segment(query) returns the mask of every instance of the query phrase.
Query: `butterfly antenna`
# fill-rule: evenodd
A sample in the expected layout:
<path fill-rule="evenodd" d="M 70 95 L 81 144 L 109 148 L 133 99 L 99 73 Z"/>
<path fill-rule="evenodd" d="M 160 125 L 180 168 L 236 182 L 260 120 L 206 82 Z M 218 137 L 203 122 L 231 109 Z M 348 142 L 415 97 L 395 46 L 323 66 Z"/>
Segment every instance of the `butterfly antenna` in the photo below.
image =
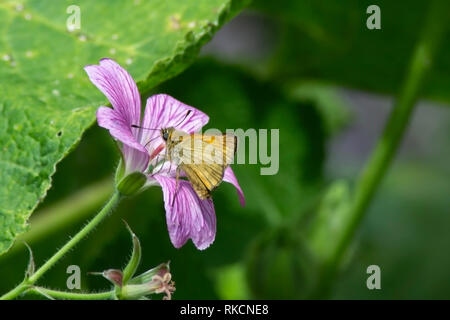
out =
<path fill-rule="evenodd" d="M 148 144 L 152 141 L 160 137 L 161 136 L 157 136 L 153 138 L 148 141 L 144 146 L 144 148 L 147 147 Z"/>
<path fill-rule="evenodd" d="M 193 110 L 188 110 L 187 112 L 181 121 L 176 125 L 173 127 L 176 127 L 180 125 L 185 121 L 188 116 L 192 111 Z"/>
<path fill-rule="evenodd" d="M 171 206 L 173 210 L 175 200 L 178 193 L 179 185 L 179 169 L 180 171 L 179 167 L 177 167 L 176 172 L 176 182 L 174 195 L 173 197 Z"/>
<path fill-rule="evenodd" d="M 133 128 L 137 128 L 147 130 L 162 130 L 159 128 L 148 128 L 133 124 L 130 126 Z M 178 126 L 184 122 L 189 114 L 193 111 L 189 109 L 181 121 L 176 125 L 174 127 Z"/>
<path fill-rule="evenodd" d="M 149 128 L 148 128 L 132 124 L 131 127 L 136 128 L 147 130 L 158 130 L 158 131 L 161 129 Z"/>

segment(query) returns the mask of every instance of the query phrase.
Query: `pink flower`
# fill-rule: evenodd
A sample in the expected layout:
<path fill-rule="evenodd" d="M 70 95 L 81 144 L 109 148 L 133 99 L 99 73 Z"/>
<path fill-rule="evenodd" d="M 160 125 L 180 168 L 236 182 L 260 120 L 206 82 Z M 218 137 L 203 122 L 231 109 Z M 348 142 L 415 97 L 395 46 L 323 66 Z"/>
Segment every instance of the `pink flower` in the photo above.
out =
<path fill-rule="evenodd" d="M 91 81 L 109 100 L 113 108 L 102 106 L 97 110 L 97 118 L 99 126 L 108 129 L 112 137 L 120 142 L 120 147 L 125 168 L 124 177 L 134 172 L 142 172 L 147 178 L 145 187 L 159 185 L 163 190 L 166 214 L 166 220 L 171 241 L 175 247 L 180 249 L 190 238 L 199 250 L 205 249 L 214 241 L 216 232 L 216 217 L 212 199 L 201 200 L 194 191 L 189 181 L 180 179 L 174 202 L 176 178 L 175 180 L 176 165 L 172 165 L 164 158 L 165 150 L 165 144 L 158 130 L 148 130 L 132 127 L 132 125 L 148 128 L 163 128 L 174 127 L 179 130 L 189 133 L 200 131 L 210 118 L 200 111 L 164 94 L 155 95 L 148 98 L 143 117 L 141 122 L 141 100 L 136 84 L 127 71 L 114 61 L 110 59 L 101 59 L 99 65 L 86 66 L 85 69 Z M 225 171 L 223 180 L 232 184 L 236 187 L 241 205 L 245 205 L 244 195 L 232 170 L 229 166 Z"/>

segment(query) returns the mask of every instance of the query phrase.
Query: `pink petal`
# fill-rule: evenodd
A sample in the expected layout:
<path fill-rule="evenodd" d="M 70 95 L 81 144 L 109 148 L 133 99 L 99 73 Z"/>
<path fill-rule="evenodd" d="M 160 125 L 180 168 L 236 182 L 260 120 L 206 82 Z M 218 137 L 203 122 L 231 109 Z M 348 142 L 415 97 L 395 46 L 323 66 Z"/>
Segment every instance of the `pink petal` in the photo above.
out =
<path fill-rule="evenodd" d="M 140 142 L 144 145 L 148 144 L 148 149 L 150 150 L 154 149 L 159 145 L 165 142 L 160 138 L 160 134 L 159 130 L 163 128 L 175 127 L 177 129 L 188 133 L 192 133 L 198 131 L 209 121 L 209 117 L 202 112 L 181 102 L 166 94 L 158 94 L 151 96 L 147 101 L 142 126 L 144 128 L 150 128 L 148 129 L 143 129 Z M 188 114 L 189 109 L 191 112 Z"/>
<path fill-rule="evenodd" d="M 146 150 L 141 144 L 137 142 L 132 132 L 130 127 L 125 123 L 125 119 L 114 109 L 108 107 L 102 106 L 96 111 L 97 119 L 99 126 L 108 129 L 111 135 L 118 140 L 127 145 L 138 150 L 137 152 L 148 154 Z M 124 160 L 127 160 L 126 156 Z"/>
<path fill-rule="evenodd" d="M 241 206 L 245 206 L 245 198 L 242 190 L 230 166 L 228 166 L 225 170 L 224 174 L 223 181 L 225 181 L 232 184 L 237 190 Z"/>
<path fill-rule="evenodd" d="M 215 240 L 216 226 L 216 218 L 213 203 L 211 199 L 202 200 L 198 198 L 190 183 L 184 180 L 179 180 L 176 195 L 175 192 L 176 179 L 159 175 L 155 175 L 154 177 L 162 187 L 164 198 L 166 213 L 166 220 L 171 241 L 176 248 L 179 248 L 185 244 L 190 237 L 199 250 L 205 250 Z M 175 195 L 175 201 L 173 200 Z"/>
<path fill-rule="evenodd" d="M 110 59 L 103 59 L 99 61 L 100 65 L 89 65 L 84 68 L 93 84 L 108 98 L 118 115 L 120 115 L 128 126 L 131 126 L 132 124 L 139 125 L 141 108 L 140 97 L 136 84 L 130 74 L 117 63 Z"/>
<path fill-rule="evenodd" d="M 149 154 L 145 151 L 146 152 L 139 151 L 134 148 L 124 144 L 122 147 L 122 153 L 125 160 L 125 165 L 126 173 L 130 173 L 136 171 L 143 172 L 147 169 L 149 158 Z"/>

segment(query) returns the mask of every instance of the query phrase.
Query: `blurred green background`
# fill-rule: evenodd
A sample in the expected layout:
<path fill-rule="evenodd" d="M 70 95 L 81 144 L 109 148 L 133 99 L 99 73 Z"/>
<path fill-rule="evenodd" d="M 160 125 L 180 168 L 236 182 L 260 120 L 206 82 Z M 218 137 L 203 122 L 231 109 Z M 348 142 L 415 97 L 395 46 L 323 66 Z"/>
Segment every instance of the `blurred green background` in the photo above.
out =
<path fill-rule="evenodd" d="M 308 298 L 316 285 L 317 263 L 305 239 L 327 189 L 336 180 L 355 181 L 380 133 L 402 80 L 427 8 L 426 1 L 378 1 L 382 11 L 382 29 L 370 31 L 365 26 L 369 2 L 352 0 L 344 2 L 279 0 L 275 2 L 258 1 L 220 30 L 203 50 L 197 61 L 183 73 L 154 89 L 152 93 L 163 92 L 200 109 L 210 116 L 209 128 L 275 128 L 280 130 L 280 170 L 276 176 L 260 176 L 260 165 L 233 165 L 235 172 L 246 196 L 247 206 L 241 209 L 234 188 L 225 183 L 214 193 L 217 221 L 217 236 L 212 246 L 205 251 L 197 251 L 191 242 L 177 250 L 171 244 L 167 232 L 161 189 L 153 188 L 122 202 L 117 209 L 98 229 L 67 255 L 40 281 L 50 287 L 66 289 L 66 267 L 76 263 L 82 270 L 82 290 L 98 290 L 109 287 L 104 279 L 87 275 L 87 272 L 124 267 L 130 253 L 131 243 L 122 219 L 126 220 L 141 241 L 144 255 L 138 273 L 170 259 L 176 287 L 175 299 L 248 299 L 255 298 L 288 299 Z M 428 83 L 397 156 L 366 215 L 328 298 L 345 299 L 450 299 L 450 284 L 447 273 L 450 268 L 449 244 L 450 170 L 448 163 L 450 152 L 450 117 L 448 108 L 450 77 L 449 41 L 444 41 Z M 106 181 L 89 192 L 105 193 L 118 161 L 118 152 L 107 131 L 95 125 L 88 130 L 75 150 L 58 165 L 51 190 L 31 219 L 31 223 L 45 217 L 52 206 L 96 183 Z M 68 225 L 30 241 L 37 265 L 42 263 L 92 216 L 97 208 L 92 208 Z M 11 251 L 0 258 L 0 292 L 5 292 L 21 281 L 28 257 L 25 247 L 19 240 Z M 381 267 L 381 290 L 367 290 L 367 267 L 373 263 Z M 73 199 L 73 206 L 83 199 Z M 331 233 L 327 241 L 334 240 Z"/>

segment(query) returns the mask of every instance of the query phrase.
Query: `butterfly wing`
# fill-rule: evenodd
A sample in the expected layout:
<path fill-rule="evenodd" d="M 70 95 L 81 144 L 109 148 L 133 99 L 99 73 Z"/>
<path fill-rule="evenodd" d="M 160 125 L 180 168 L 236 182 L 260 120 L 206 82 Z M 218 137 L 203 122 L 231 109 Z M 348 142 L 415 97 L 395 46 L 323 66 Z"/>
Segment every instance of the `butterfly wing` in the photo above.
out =
<path fill-rule="evenodd" d="M 191 183 L 198 196 L 202 199 L 208 198 L 210 194 L 222 181 L 225 169 L 233 160 L 236 149 L 236 145 L 237 141 L 235 136 L 230 134 L 218 135 L 190 134 L 186 134 L 175 137 L 178 141 L 171 149 L 171 156 L 184 172 Z"/>
<path fill-rule="evenodd" d="M 181 164 L 180 167 L 185 173 L 188 179 L 191 183 L 195 191 L 201 200 L 210 197 L 211 193 L 221 182 L 223 178 L 224 172 L 224 166 L 217 164 L 203 164 L 197 165 Z"/>
<path fill-rule="evenodd" d="M 217 135 L 193 134 L 185 134 L 181 135 L 174 135 L 174 137 L 177 141 L 170 150 L 171 156 L 177 164 L 220 164 L 226 167 L 233 161 L 236 150 L 237 142 L 237 137 L 231 134 Z"/>

